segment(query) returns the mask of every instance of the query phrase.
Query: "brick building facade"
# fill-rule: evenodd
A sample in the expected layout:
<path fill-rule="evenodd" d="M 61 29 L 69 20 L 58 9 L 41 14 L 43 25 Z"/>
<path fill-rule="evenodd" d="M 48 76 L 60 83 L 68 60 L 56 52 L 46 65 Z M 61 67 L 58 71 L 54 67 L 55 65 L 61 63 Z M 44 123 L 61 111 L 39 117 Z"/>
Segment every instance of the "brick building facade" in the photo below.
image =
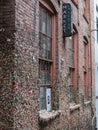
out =
<path fill-rule="evenodd" d="M 94 53 L 93 40 L 90 36 L 91 36 L 90 31 L 93 27 L 93 23 L 90 16 L 90 12 L 92 13 L 91 16 L 93 16 L 93 10 L 90 5 L 93 5 L 93 1 L 87 0 L 8 0 L 10 1 L 1 0 L 0 3 L 0 75 L 1 73 L 0 80 L 0 129 L 19 130 L 73 130 L 77 129 L 86 130 L 90 130 L 93 116 L 94 115 L 93 110 L 94 84 L 94 61 L 93 57 Z M 62 15 L 62 7 L 63 3 L 70 3 L 72 10 L 72 36 L 64 38 L 63 36 Z"/>

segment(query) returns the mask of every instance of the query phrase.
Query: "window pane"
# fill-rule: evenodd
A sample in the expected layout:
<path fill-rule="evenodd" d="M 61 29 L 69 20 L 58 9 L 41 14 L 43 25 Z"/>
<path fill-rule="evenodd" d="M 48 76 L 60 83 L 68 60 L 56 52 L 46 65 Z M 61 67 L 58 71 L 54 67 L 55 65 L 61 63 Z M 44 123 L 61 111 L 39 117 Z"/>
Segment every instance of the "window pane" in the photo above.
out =
<path fill-rule="evenodd" d="M 45 58 L 46 58 L 46 47 L 47 49 L 46 41 L 46 37 L 44 35 L 42 38 L 42 57 Z"/>
<path fill-rule="evenodd" d="M 73 68 L 69 68 L 70 74 L 70 84 L 73 85 L 74 75 L 74 69 Z"/>
<path fill-rule="evenodd" d="M 41 56 L 41 51 L 40 50 L 42 50 L 41 38 L 41 33 L 39 33 L 39 55 Z"/>
<path fill-rule="evenodd" d="M 48 59 L 52 59 L 52 48 L 51 39 L 49 38 L 47 38 L 47 57 Z"/>
<path fill-rule="evenodd" d="M 47 16 L 46 18 L 47 14 L 46 16 L 46 10 L 43 9 L 42 16 L 42 32 L 45 33 L 46 33 L 46 26 Z"/>
<path fill-rule="evenodd" d="M 40 50 L 39 49 L 40 53 L 40 57 L 45 58 L 46 58 L 47 54 L 46 55 L 47 51 L 46 49 L 47 49 L 46 41 L 47 43 L 46 38 L 46 36 L 42 35 L 39 37 L 41 38 L 39 42 L 40 42 L 39 46 Z"/>
<path fill-rule="evenodd" d="M 74 43 L 72 35 L 69 39 L 69 65 L 70 67 L 74 67 Z"/>
<path fill-rule="evenodd" d="M 69 94 L 70 102 L 75 102 L 74 97 L 74 93 L 73 86 L 71 84 L 68 88 L 69 93 L 68 91 Z"/>
<path fill-rule="evenodd" d="M 98 6 L 96 4 L 96 10 L 98 13 Z"/>
<path fill-rule="evenodd" d="M 51 81 L 50 77 L 50 73 L 51 65 L 49 62 L 44 61 L 40 61 L 40 72 L 39 77 L 41 81 L 41 84 L 50 84 L 50 79 Z"/>
<path fill-rule="evenodd" d="M 51 38 L 46 38 L 46 36 L 42 34 L 42 35 L 39 36 L 39 50 L 40 48 L 39 53 L 40 57 L 48 59 L 50 59 L 51 61 L 52 57 L 52 42 Z"/>
<path fill-rule="evenodd" d="M 68 90 L 69 92 L 68 91 L 69 94 L 70 102 L 75 102 L 74 95 L 74 81 L 73 83 L 74 79 L 74 69 L 73 68 L 69 68 L 69 74 L 70 72 L 69 79 L 70 77 L 70 82 Z"/>
<path fill-rule="evenodd" d="M 41 111 L 42 109 L 46 109 L 46 88 L 44 87 L 40 87 L 40 107 Z"/>
<path fill-rule="evenodd" d="M 39 54 L 40 58 L 43 58 L 43 60 L 40 59 L 39 62 L 39 70 L 40 86 L 41 86 L 40 91 L 40 109 L 44 109 L 51 110 L 51 87 L 50 89 L 51 85 L 51 62 L 47 61 L 49 59 L 53 59 L 51 58 L 52 56 L 52 40 L 51 35 L 52 35 L 51 31 L 52 25 L 52 17 L 48 11 L 46 9 L 40 8 L 40 15 L 39 30 L 40 28 L 39 37 Z"/>
<path fill-rule="evenodd" d="M 50 69 L 50 63 L 48 62 L 46 62 L 45 70 L 46 72 L 46 84 L 50 84 L 50 71 L 51 67 Z"/>
<path fill-rule="evenodd" d="M 39 25 L 41 25 L 41 23 L 42 19 L 41 21 L 42 15 L 42 9 L 40 7 L 39 18 Z M 39 30 L 41 31 L 41 26 L 39 26 Z"/>
<path fill-rule="evenodd" d="M 41 28 L 41 30 L 39 38 L 39 47 L 40 51 L 39 49 L 39 55 L 41 58 L 50 59 L 51 61 L 52 57 L 52 44 L 51 46 L 52 42 L 51 34 L 52 36 L 51 29 L 52 31 L 51 27 L 52 29 L 52 23 L 51 25 L 52 20 L 52 16 L 49 14 L 47 10 L 41 8 L 40 11 L 41 11 L 40 16 L 41 18 L 40 19 L 39 28 Z"/>
<path fill-rule="evenodd" d="M 73 51 L 74 47 L 74 43 L 72 35 L 69 39 L 70 41 L 69 45 L 70 49 L 72 49 Z"/>
<path fill-rule="evenodd" d="M 48 13 L 47 15 L 47 33 L 50 37 L 51 35 L 51 31 L 52 33 L 51 28 L 51 24 L 52 20 L 51 22 L 51 17 Z"/>

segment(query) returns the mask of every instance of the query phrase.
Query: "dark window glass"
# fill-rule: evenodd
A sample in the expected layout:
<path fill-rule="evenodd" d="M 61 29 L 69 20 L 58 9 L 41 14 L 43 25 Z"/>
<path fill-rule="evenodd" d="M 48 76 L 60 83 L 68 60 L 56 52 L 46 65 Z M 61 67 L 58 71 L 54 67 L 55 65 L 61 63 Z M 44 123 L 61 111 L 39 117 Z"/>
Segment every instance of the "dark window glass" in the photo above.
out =
<path fill-rule="evenodd" d="M 70 84 L 68 90 L 70 101 L 71 102 L 75 102 L 74 95 L 74 82 L 73 84 L 74 78 L 74 68 L 69 68 L 69 72 Z"/>
<path fill-rule="evenodd" d="M 47 35 L 51 36 L 51 31 L 52 33 L 51 28 L 51 24 L 52 20 L 51 22 L 51 17 L 48 13 L 47 16 Z"/>
<path fill-rule="evenodd" d="M 69 51 L 68 49 L 69 53 L 69 55 L 68 53 L 69 57 L 69 66 L 74 68 L 74 39 L 73 41 L 74 34 L 73 36 L 69 38 L 69 49 L 68 47 Z"/>
<path fill-rule="evenodd" d="M 40 109 L 46 109 L 46 88 L 44 87 L 40 87 Z"/>
<path fill-rule="evenodd" d="M 42 9 L 42 32 L 45 33 L 46 33 L 47 21 L 47 17 L 46 10 Z"/>
<path fill-rule="evenodd" d="M 98 42 L 98 18 L 97 16 L 96 22 L 97 34 L 97 44 Z"/>
<path fill-rule="evenodd" d="M 51 76 L 51 72 L 50 74 L 51 70 L 50 72 L 51 68 L 51 63 L 49 62 L 43 61 L 41 59 L 39 65 L 40 63 L 39 72 L 39 73 L 41 84 L 50 84 L 51 82 L 51 77 L 50 79 Z"/>
<path fill-rule="evenodd" d="M 74 94 L 73 85 L 69 85 L 68 91 L 69 95 L 70 102 L 72 103 L 76 102 L 74 100 Z"/>
<path fill-rule="evenodd" d="M 52 43 L 51 38 L 47 38 L 47 57 L 48 59 L 52 59 L 52 48 L 51 43 L 51 41 Z"/>
<path fill-rule="evenodd" d="M 39 26 L 40 30 L 39 35 L 39 70 L 40 86 L 40 109 L 45 109 L 50 110 L 51 108 L 51 75 L 52 71 L 51 73 L 52 62 L 51 59 L 52 61 L 52 22 L 51 24 L 52 20 L 52 17 L 48 11 L 47 10 L 40 7 L 40 17 Z"/>
<path fill-rule="evenodd" d="M 84 89 L 85 99 L 86 97 L 86 89 L 87 87 L 86 82 L 87 74 L 88 73 L 84 72 Z"/>
<path fill-rule="evenodd" d="M 96 10 L 98 13 L 98 6 L 96 4 Z"/>
<path fill-rule="evenodd" d="M 52 23 L 52 17 L 47 10 L 40 8 L 42 9 L 40 9 L 42 13 L 39 14 L 41 14 L 40 17 L 39 27 L 43 29 L 40 31 L 39 46 L 39 52 L 40 50 L 39 54 L 41 55 L 38 55 L 42 58 L 48 59 L 51 60 L 52 58 L 52 26 L 51 21 Z"/>

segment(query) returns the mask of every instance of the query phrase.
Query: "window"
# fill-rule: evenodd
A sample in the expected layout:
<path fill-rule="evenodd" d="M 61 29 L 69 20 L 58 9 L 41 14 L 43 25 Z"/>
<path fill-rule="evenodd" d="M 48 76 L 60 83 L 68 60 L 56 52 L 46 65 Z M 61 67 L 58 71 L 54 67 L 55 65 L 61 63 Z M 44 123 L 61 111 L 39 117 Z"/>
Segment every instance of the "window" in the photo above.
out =
<path fill-rule="evenodd" d="M 68 89 L 69 93 L 70 102 L 75 102 L 74 95 L 74 68 L 69 68 L 69 74 L 70 80 L 69 91 Z"/>
<path fill-rule="evenodd" d="M 39 23 L 40 28 L 40 32 L 39 37 L 40 35 L 39 49 L 40 51 L 39 50 L 40 55 L 38 55 L 42 58 L 44 58 L 50 60 L 52 59 L 52 16 L 48 13 L 46 9 L 40 8 L 40 25 Z"/>
<path fill-rule="evenodd" d="M 87 54 L 86 56 L 87 50 L 87 45 L 84 41 L 84 69 L 83 67 L 84 71 L 84 95 L 86 99 L 86 94 L 87 84 L 87 80 L 86 82 L 87 78 L 87 70 L 86 72 L 87 68 L 86 64 L 87 65 L 86 63 L 87 59 Z"/>
<path fill-rule="evenodd" d="M 86 100 L 87 90 L 87 72 L 84 72 L 84 96 Z"/>
<path fill-rule="evenodd" d="M 98 5 L 96 5 L 96 10 L 98 13 Z"/>
<path fill-rule="evenodd" d="M 51 90 L 52 76 L 52 72 L 53 74 L 52 69 L 53 64 L 52 57 L 52 16 L 51 14 L 46 8 L 40 7 L 40 18 L 39 25 L 40 29 L 39 34 L 39 70 L 40 86 L 40 107 L 41 111 L 43 109 L 47 109 L 49 112 L 51 109 Z"/>
<path fill-rule="evenodd" d="M 77 99 L 76 98 L 76 94 L 77 96 L 76 92 L 78 85 L 77 86 L 78 82 L 78 76 L 77 78 L 78 67 L 78 35 L 77 30 L 75 25 L 73 23 L 73 33 L 72 37 L 68 38 L 70 39 L 68 45 L 69 43 L 68 48 L 69 46 L 69 51 L 68 55 L 69 59 L 68 58 L 69 64 L 69 82 L 70 80 L 69 85 L 69 89 L 68 87 L 69 95 L 70 103 L 76 103 Z"/>
<path fill-rule="evenodd" d="M 69 60 L 70 58 L 69 62 L 69 66 L 73 68 L 74 66 L 74 36 L 71 36 L 69 39 Z"/>
<path fill-rule="evenodd" d="M 69 50 L 69 81 L 70 79 L 69 88 L 68 90 L 70 102 L 74 102 L 75 101 L 74 98 L 74 35 L 70 37 L 69 38 L 69 48 L 68 46 Z"/>
<path fill-rule="evenodd" d="M 98 17 L 96 19 L 96 29 L 98 30 Z M 97 44 L 98 42 L 98 31 L 96 32 L 97 33 L 96 38 L 97 36 Z"/>
<path fill-rule="evenodd" d="M 87 101 L 89 94 L 88 90 L 89 80 L 88 82 L 89 72 L 88 70 L 89 66 L 88 68 L 89 64 L 89 56 L 88 58 L 89 50 L 89 44 L 84 42 L 84 92 L 85 98 Z"/>

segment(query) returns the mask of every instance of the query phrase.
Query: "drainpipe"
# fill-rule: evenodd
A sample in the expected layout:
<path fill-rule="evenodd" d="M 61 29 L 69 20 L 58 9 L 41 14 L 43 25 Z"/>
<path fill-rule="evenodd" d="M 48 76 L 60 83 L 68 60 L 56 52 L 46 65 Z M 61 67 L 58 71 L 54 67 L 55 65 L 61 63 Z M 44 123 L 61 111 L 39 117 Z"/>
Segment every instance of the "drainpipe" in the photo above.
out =
<path fill-rule="evenodd" d="M 96 113 L 94 114 L 94 112 L 92 111 L 93 112 L 92 114 L 92 130 L 94 129 L 94 122 L 96 117 L 96 130 L 98 130 L 98 107 L 97 107 L 97 104 L 98 104 L 98 96 L 97 96 L 98 94 L 96 96 Z M 91 72 L 91 107 L 92 107 L 92 72 Z M 90 42 L 91 42 L 91 36 L 92 34 L 91 34 L 92 32 L 98 31 L 98 29 L 91 29 L 91 31 L 90 31 Z M 91 28 L 91 12 L 90 12 L 90 28 Z M 95 76 L 96 76 L 96 72 L 97 72 L 96 66 L 95 66 Z M 95 89 L 97 91 L 97 85 L 95 84 Z M 90 46 L 91 52 L 92 52 L 92 48 Z M 92 55 L 91 55 L 91 62 L 92 62 Z M 92 67 L 92 64 L 91 64 L 91 67 Z M 93 108 L 91 108 L 93 110 Z M 97 80 L 97 79 L 94 79 Z M 94 43 L 95 44 L 95 42 Z M 91 46 L 91 45 L 90 45 Z M 92 53 L 91 53 L 92 54 Z M 91 68 L 92 69 L 92 68 Z M 96 77 L 95 78 L 96 78 Z"/>
<path fill-rule="evenodd" d="M 92 117 L 92 126 L 94 126 L 94 121 L 96 117 L 96 130 L 98 130 L 98 107 L 97 107 L 97 104 L 98 104 L 98 94 L 95 92 L 96 95 L 96 101 L 95 101 L 96 103 L 95 104 L 96 105 L 96 113 L 93 112 L 93 115 L 95 115 Z M 95 66 L 95 80 L 98 80 L 96 79 L 97 68 L 96 68 L 97 66 Z M 94 29 L 89 32 L 92 33 L 93 31 L 98 31 L 98 29 Z M 95 84 L 95 91 L 97 91 L 97 84 Z M 91 104 L 91 105 L 93 105 Z M 91 34 L 90 35 L 91 35 Z M 91 36 L 90 36 L 91 37 Z M 92 106 L 91 106 L 92 107 Z M 93 129 L 94 129 L 94 128 Z"/>
<path fill-rule="evenodd" d="M 91 90 L 91 120 L 92 120 L 94 115 L 92 105 L 92 43 L 91 32 L 92 34 L 91 27 L 91 2 L 89 6 L 89 10 L 90 16 L 89 15 L 90 27 L 90 68 L 91 80 L 91 84 L 90 82 L 91 88 L 90 86 Z M 90 129 L 92 130 L 92 128 Z"/>

